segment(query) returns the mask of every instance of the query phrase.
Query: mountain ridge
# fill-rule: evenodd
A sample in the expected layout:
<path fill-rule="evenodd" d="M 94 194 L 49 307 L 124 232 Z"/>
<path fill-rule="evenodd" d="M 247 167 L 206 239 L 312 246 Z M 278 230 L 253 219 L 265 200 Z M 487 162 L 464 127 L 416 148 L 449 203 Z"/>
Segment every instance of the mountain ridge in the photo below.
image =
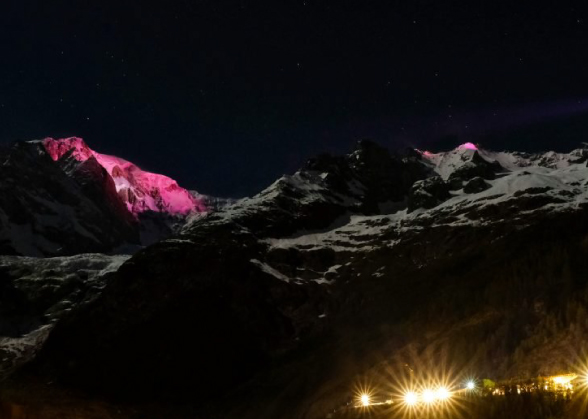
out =
<path fill-rule="evenodd" d="M 519 375 L 546 374 L 569 365 L 569 350 L 583 351 L 567 344 L 573 335 L 580 343 L 588 334 L 588 325 L 577 320 L 588 307 L 585 273 L 588 268 L 588 173 L 585 148 L 566 154 L 494 153 L 473 145 L 434 155 L 413 151 L 396 155 L 373 143 L 363 141 L 348 156 L 318 156 L 293 175 L 285 175 L 257 195 L 189 220 L 177 233 L 137 252 L 110 275 L 101 293 L 89 303 L 60 318 L 28 369 L 38 376 L 92 393 L 132 402 L 193 403 L 221 417 L 320 418 L 347 400 L 359 375 L 381 376 L 392 363 L 412 362 L 425 356 L 442 357 L 460 370 L 504 378 Z M 560 336 L 562 344 L 542 344 Z M 296 400 L 296 406 L 278 400 Z"/>

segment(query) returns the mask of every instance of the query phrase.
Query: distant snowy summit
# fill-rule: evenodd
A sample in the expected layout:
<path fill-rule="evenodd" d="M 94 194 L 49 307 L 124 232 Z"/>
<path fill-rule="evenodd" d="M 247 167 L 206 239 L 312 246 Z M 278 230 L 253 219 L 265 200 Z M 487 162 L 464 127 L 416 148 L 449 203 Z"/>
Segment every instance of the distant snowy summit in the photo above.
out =
<path fill-rule="evenodd" d="M 546 152 L 534 153 L 502 151 L 498 152 L 487 150 L 472 143 L 465 143 L 450 151 L 435 153 L 417 150 L 421 157 L 422 163 L 430 169 L 432 176 L 414 184 L 410 195 L 409 210 L 438 208 L 443 211 L 463 211 L 466 206 L 479 209 L 483 206 L 493 205 L 506 200 L 517 201 L 522 195 L 542 195 L 544 200 L 559 204 L 549 208 L 580 205 L 586 200 L 587 193 L 585 180 L 588 175 L 586 164 L 588 160 L 588 147 L 579 148 L 567 153 Z"/>
<path fill-rule="evenodd" d="M 530 153 L 514 151 L 506 151 L 496 152 L 485 149 L 478 145 L 469 142 L 461 145 L 452 150 L 445 152 L 434 153 L 427 151 L 415 150 L 422 155 L 424 161 L 428 162 L 443 179 L 448 179 L 452 173 L 460 168 L 465 164 L 473 160 L 483 161 L 499 165 L 503 170 L 517 170 L 528 167 L 541 167 L 549 169 L 561 169 L 588 161 L 588 146 L 576 149 L 568 153 L 557 153 L 552 151 L 539 153 Z"/>
<path fill-rule="evenodd" d="M 167 213 L 174 215 L 186 215 L 192 212 L 207 212 L 207 207 L 203 198 L 198 199 L 191 193 L 178 185 L 176 181 L 166 176 L 145 171 L 133 163 L 118 157 L 102 154 L 90 149 L 83 139 L 76 137 L 60 139 L 47 138 L 41 141 L 54 162 L 64 157 L 71 157 L 81 162 L 94 158 L 107 172 L 113 179 L 118 195 L 126 205 L 129 211 L 135 215 L 148 211 Z"/>

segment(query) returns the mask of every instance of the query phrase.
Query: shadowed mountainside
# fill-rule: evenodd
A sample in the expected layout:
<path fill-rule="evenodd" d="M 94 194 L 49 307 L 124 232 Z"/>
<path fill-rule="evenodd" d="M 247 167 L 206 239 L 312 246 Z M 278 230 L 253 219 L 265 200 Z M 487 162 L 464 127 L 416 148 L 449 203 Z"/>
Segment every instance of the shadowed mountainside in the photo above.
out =
<path fill-rule="evenodd" d="M 120 402 L 140 405 L 149 402 L 164 406 L 189 403 L 196 411 L 191 417 L 288 418 L 321 418 L 350 399 L 356 386 L 366 377 L 377 387 L 389 386 L 399 376 L 389 373 L 408 363 L 419 375 L 435 368 L 437 374 L 488 376 L 494 378 L 529 377 L 572 369 L 578 364 L 587 335 L 588 212 L 585 149 L 563 154 L 492 153 L 469 144 L 447 153 L 394 155 L 370 142 L 361 142 L 355 151 L 344 157 L 320 156 L 295 174 L 281 178 L 261 193 L 206 216 L 192 219 L 178 235 L 146 248 L 129 259 L 109 280 L 100 297 L 60 318 L 36 361 L 20 373 L 23 378 L 51 381 Z"/>

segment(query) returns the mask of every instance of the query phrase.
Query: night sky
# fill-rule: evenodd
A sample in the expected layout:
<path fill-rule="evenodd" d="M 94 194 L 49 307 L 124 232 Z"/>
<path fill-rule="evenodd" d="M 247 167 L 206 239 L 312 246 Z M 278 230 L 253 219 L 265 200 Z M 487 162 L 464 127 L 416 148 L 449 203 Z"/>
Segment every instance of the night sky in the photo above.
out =
<path fill-rule="evenodd" d="M 546 149 L 567 150 L 588 139 L 588 13 L 580 6 L 586 2 L 466 1 L 417 0 L 405 1 L 321 1 L 317 0 L 229 1 L 218 0 L 168 1 L 7 1 L 0 6 L 0 141 L 81 135 L 97 151 L 127 158 L 143 168 L 172 176 L 183 186 L 214 195 L 235 197 L 256 193 L 283 173 L 290 173 L 319 151 L 346 153 L 359 138 L 370 138 L 393 149 L 409 146 L 439 150 L 470 140 L 488 148 L 534 150 Z"/>

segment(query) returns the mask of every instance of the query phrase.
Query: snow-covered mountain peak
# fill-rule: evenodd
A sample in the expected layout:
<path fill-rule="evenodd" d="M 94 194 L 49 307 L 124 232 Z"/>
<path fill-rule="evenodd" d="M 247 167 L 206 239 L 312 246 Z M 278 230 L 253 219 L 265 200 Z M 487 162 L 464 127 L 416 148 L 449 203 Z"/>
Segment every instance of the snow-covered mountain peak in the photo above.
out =
<path fill-rule="evenodd" d="M 476 156 L 479 162 L 484 160 L 491 164 L 494 160 L 486 152 L 470 142 L 461 145 L 450 151 L 445 152 L 433 153 L 429 151 L 425 151 L 415 150 L 422 156 L 424 163 L 445 180 L 449 178 L 451 174 L 468 163 L 475 162 Z"/>
<path fill-rule="evenodd" d="M 76 137 L 60 139 L 46 138 L 42 142 L 46 150 L 55 162 L 66 155 L 82 162 L 94 157 L 113 179 L 118 194 L 126 205 L 129 211 L 135 215 L 148 211 L 163 213 L 168 213 L 172 215 L 185 215 L 192 212 L 206 212 L 207 208 L 203 200 L 198 199 L 187 190 L 179 186 L 176 181 L 164 175 L 148 172 L 141 169 L 133 163 L 118 157 L 102 154 L 90 149 L 83 139 Z"/>
<path fill-rule="evenodd" d="M 496 170 L 515 171 L 530 167 L 543 167 L 553 169 L 562 169 L 576 164 L 585 163 L 588 159 L 588 148 L 586 147 L 576 149 L 568 153 L 559 153 L 552 151 L 537 153 L 502 151 L 498 152 L 485 149 L 475 144 L 469 142 L 461 145 L 450 151 L 436 153 L 427 151 L 416 150 L 421 156 L 424 163 L 446 181 L 454 172 L 467 164 L 479 164 L 484 162 L 495 165 Z"/>
<path fill-rule="evenodd" d="M 467 143 L 461 144 L 458 148 L 458 149 L 463 150 L 478 150 L 478 147 L 474 144 L 470 142 L 465 142 Z"/>

